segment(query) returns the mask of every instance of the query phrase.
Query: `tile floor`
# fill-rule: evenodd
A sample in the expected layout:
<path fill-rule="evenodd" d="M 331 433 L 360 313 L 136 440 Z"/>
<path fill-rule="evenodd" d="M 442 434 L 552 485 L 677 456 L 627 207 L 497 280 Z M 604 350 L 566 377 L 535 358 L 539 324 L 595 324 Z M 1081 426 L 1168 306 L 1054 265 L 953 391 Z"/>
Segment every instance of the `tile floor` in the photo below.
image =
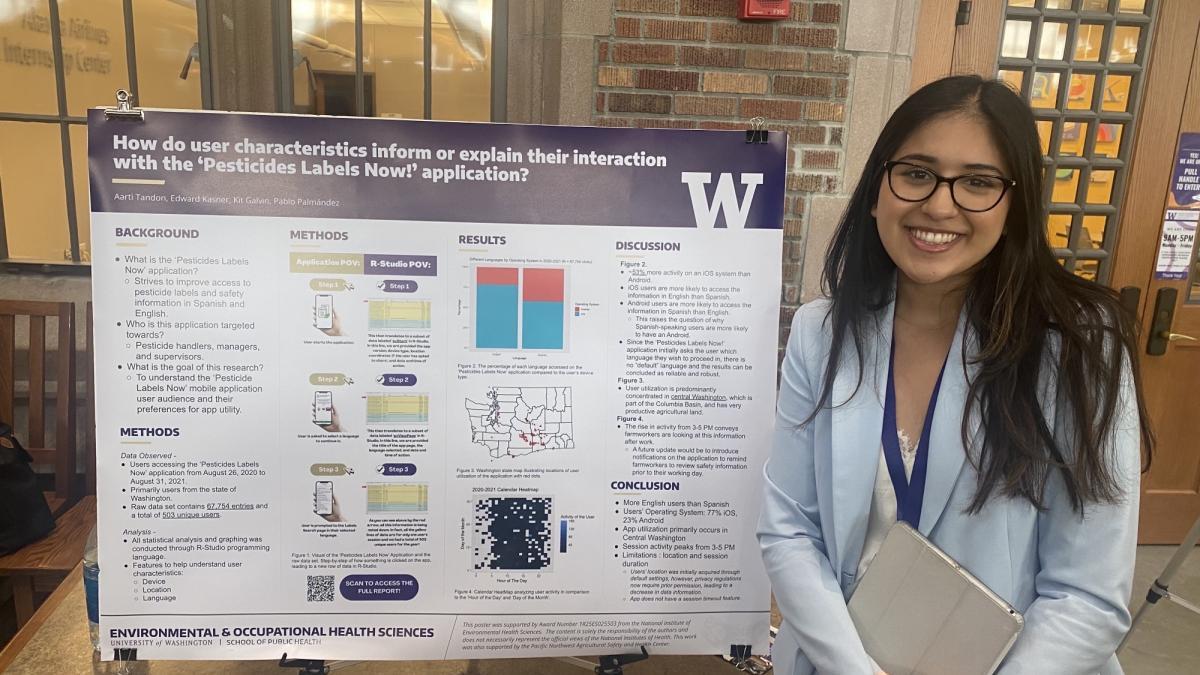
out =
<path fill-rule="evenodd" d="M 1172 602 L 1162 600 L 1149 608 L 1119 657 L 1127 675 L 1176 675 L 1200 673 L 1200 616 Z M 1157 546 L 1141 546 L 1138 550 L 1135 572 L 1135 590 L 1132 605 L 1135 612 L 1141 607 L 1151 583 L 1162 572 L 1177 547 Z M 1200 605 L 1200 548 L 1190 556 L 1171 582 L 1169 589 L 1194 605 Z"/>

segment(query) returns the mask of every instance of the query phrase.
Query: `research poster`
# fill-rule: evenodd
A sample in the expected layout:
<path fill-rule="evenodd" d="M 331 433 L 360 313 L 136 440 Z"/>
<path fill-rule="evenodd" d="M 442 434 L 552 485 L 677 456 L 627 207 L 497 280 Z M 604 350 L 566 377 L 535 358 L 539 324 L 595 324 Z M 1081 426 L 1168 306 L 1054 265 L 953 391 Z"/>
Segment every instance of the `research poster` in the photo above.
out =
<path fill-rule="evenodd" d="M 754 144 L 741 132 L 585 128 L 146 110 L 143 120 L 110 118 L 97 109 L 89 113 L 99 483 L 102 647 L 134 649 L 144 659 L 458 659 L 622 653 L 713 654 L 744 644 L 766 653 L 770 592 L 754 537 L 762 474 L 774 418 L 786 140 L 780 133 Z"/>

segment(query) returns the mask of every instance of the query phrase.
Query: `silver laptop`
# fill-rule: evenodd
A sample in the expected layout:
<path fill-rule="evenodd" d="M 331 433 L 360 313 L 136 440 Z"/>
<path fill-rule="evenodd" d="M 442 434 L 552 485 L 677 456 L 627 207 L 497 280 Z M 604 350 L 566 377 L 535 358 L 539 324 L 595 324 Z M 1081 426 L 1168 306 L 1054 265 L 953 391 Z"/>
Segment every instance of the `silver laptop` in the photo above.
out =
<path fill-rule="evenodd" d="M 890 675 L 988 675 L 996 669 L 1021 632 L 1024 623 L 1022 615 L 906 523 L 898 522 L 889 529 L 884 542 L 848 602 L 850 614 L 868 654 Z"/>

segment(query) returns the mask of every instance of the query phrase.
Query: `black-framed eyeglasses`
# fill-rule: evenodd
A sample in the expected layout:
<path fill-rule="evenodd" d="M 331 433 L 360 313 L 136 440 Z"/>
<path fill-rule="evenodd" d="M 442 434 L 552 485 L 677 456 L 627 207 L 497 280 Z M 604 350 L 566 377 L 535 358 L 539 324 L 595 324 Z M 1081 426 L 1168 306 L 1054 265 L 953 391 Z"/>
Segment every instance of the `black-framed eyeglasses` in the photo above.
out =
<path fill-rule="evenodd" d="M 1016 186 L 1016 181 L 999 176 L 986 174 L 966 174 L 953 177 L 944 177 L 921 165 L 904 161 L 891 160 L 884 163 L 889 187 L 896 198 L 909 202 L 921 202 L 929 199 L 943 182 L 948 184 L 953 202 L 962 210 L 972 212 L 985 212 L 995 207 L 1001 201 L 1008 190 Z"/>

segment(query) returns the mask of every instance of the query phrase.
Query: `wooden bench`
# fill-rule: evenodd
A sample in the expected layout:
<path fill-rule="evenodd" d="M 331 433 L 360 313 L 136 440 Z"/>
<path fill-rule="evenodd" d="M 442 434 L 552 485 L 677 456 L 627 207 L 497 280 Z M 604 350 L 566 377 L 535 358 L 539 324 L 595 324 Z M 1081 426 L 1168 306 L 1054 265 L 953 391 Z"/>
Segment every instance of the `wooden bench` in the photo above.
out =
<path fill-rule="evenodd" d="M 86 384 L 88 400 L 83 477 L 76 472 L 76 368 L 74 304 L 70 303 L 0 300 L 0 418 L 17 427 L 17 408 L 25 409 L 25 428 L 13 429 L 33 458 L 35 467 L 52 470 L 53 489 L 44 494 L 56 521 L 56 529 L 41 540 L 0 559 L 0 605 L 5 605 L 11 595 L 18 629 L 31 619 L 39 597 L 53 590 L 81 560 L 88 533 L 96 523 L 94 424 L 94 388 L 92 376 L 92 327 L 91 302 L 87 308 L 87 353 Z"/>
<path fill-rule="evenodd" d="M 11 424 L 14 433 L 32 457 L 34 466 L 52 470 L 53 489 L 46 493 L 47 502 L 55 518 L 75 504 L 83 491 L 76 473 L 76 369 L 74 304 L 67 302 L 44 302 L 0 299 L 0 420 Z M 18 425 L 17 408 L 24 408 L 27 413 L 24 428 Z M 53 445 L 49 444 L 48 426 L 53 429 Z M 17 338 L 23 332 L 27 334 L 27 345 Z"/>
<path fill-rule="evenodd" d="M 56 527 L 49 535 L 11 554 L 0 557 L 0 577 L 7 579 L 11 586 L 18 629 L 31 619 L 35 610 L 35 593 L 51 592 L 81 561 L 89 532 L 96 523 L 96 499 L 94 495 L 87 495 L 56 519 Z"/>

